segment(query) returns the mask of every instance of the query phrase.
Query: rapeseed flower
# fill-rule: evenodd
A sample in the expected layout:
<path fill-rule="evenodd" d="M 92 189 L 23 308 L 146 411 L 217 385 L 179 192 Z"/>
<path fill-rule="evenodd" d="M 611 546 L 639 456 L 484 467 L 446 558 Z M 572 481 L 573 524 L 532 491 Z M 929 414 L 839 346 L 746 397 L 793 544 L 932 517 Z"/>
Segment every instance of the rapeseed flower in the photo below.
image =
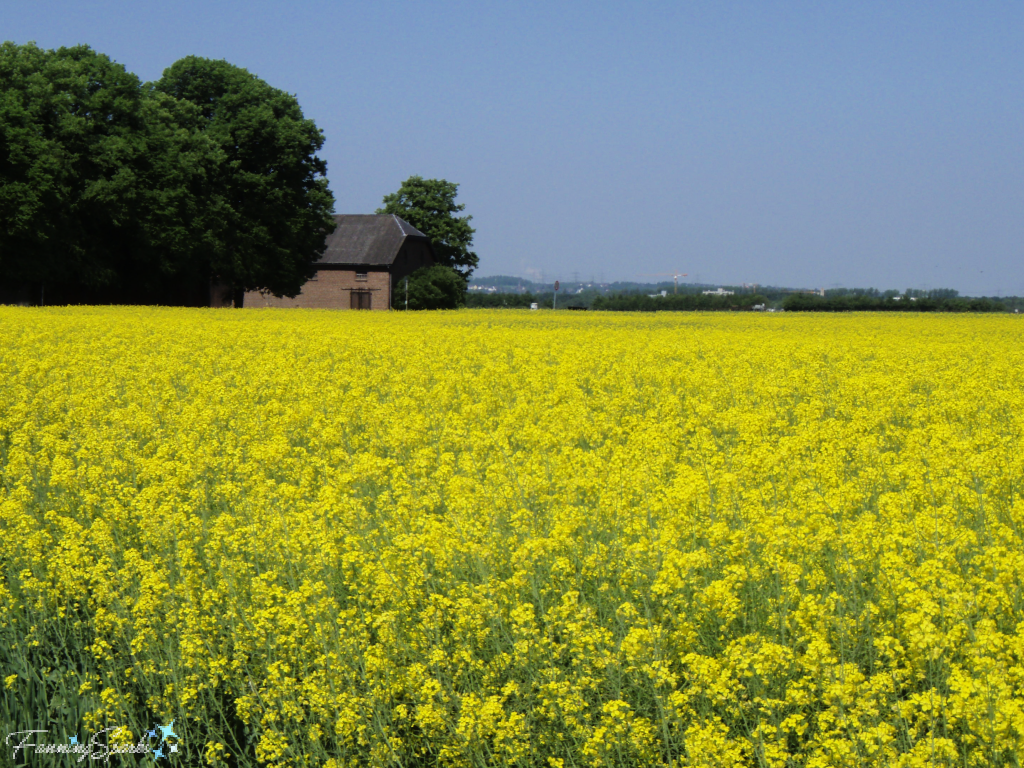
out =
<path fill-rule="evenodd" d="M 857 766 L 1020 765 L 1024 749 L 1024 353 L 1019 317 L 1002 316 L 589 315 L 487 311 L 427 315 L 122 308 L 0 309 L 0 726 L 14 730 L 124 727 L 124 734 L 145 734 L 154 721 L 176 723 L 182 764 L 302 766 Z"/>

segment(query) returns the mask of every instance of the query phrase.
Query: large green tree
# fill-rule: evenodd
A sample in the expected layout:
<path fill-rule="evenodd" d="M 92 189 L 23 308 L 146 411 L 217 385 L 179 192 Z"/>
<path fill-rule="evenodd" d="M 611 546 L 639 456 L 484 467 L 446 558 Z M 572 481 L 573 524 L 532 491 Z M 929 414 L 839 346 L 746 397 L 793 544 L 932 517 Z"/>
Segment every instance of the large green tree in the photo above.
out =
<path fill-rule="evenodd" d="M 324 253 L 326 236 L 334 230 L 334 201 L 325 177 L 326 163 L 316 155 L 325 138 L 312 120 L 305 118 L 295 97 L 271 86 L 248 71 L 225 62 L 189 56 L 168 67 L 154 89 L 197 106 L 199 128 L 223 153 L 224 161 L 214 179 L 207 214 L 212 274 L 238 291 L 264 289 L 278 295 L 294 296 L 314 273 L 313 263 Z"/>
<path fill-rule="evenodd" d="M 203 198 L 210 172 L 221 164 L 219 149 L 190 127 L 198 116 L 197 110 L 163 95 L 149 95 L 137 78 L 115 62 L 85 46 L 46 51 L 33 44 L 21 45 L 7 42 L 0 45 L 0 282 L 34 287 L 39 301 L 46 286 L 59 296 L 62 290 L 117 291 L 143 297 L 165 296 L 168 286 L 201 273 Z"/>
<path fill-rule="evenodd" d="M 0 294 L 9 297 L 12 286 L 32 292 L 31 301 L 52 300 L 166 303 L 202 303 L 214 281 L 236 290 L 265 289 L 279 295 L 296 295 L 324 249 L 326 236 L 333 228 L 333 199 L 324 176 L 325 164 L 315 155 L 325 140 L 313 122 L 304 118 L 294 97 L 225 62 L 190 57 L 173 64 L 158 83 L 145 85 L 119 64 L 85 46 L 47 50 L 8 42 L 0 45 Z"/>
<path fill-rule="evenodd" d="M 459 185 L 442 179 L 424 179 L 419 176 L 410 176 L 395 193 L 385 196 L 382 207 L 375 213 L 398 215 L 430 238 L 437 263 L 452 268 L 467 282 L 478 263 L 478 256 L 470 250 L 475 229 L 470 226 L 471 216 L 456 216 L 465 209 L 465 204 L 456 204 L 455 200 Z"/>

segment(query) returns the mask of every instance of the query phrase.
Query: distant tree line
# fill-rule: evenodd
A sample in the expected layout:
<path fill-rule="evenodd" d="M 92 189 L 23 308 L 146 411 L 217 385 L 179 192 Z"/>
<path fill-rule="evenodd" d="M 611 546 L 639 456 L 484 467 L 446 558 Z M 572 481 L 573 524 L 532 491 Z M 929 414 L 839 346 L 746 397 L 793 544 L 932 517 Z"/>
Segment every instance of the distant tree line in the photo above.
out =
<path fill-rule="evenodd" d="M 529 308 L 533 302 L 541 306 L 545 306 L 550 308 L 552 304 L 552 298 L 550 292 L 544 296 L 530 292 L 520 293 L 510 293 L 502 292 L 486 293 L 471 291 L 467 291 L 465 299 L 465 306 L 472 308 Z"/>
<path fill-rule="evenodd" d="M 1013 297 L 997 299 L 986 297 L 972 298 L 960 297 L 954 289 L 908 290 L 902 294 L 894 290 L 880 291 L 876 289 L 827 289 L 824 296 L 781 288 L 767 287 L 758 292 L 746 293 L 737 292 L 732 295 L 709 295 L 692 290 L 664 295 L 649 295 L 650 285 L 645 291 L 621 290 L 602 293 L 596 288 L 581 285 L 579 290 L 558 294 L 558 309 L 584 308 L 607 311 L 747 311 L 759 307 L 799 311 L 984 312 L 1005 312 L 1024 311 L 1024 299 Z M 470 291 L 466 293 L 465 306 L 473 308 L 528 308 L 533 302 L 542 308 L 552 308 L 552 289 L 539 291 L 534 284 L 533 289 L 522 293 L 497 291 L 492 292 Z M 511 287 L 518 278 L 502 278 Z M 496 278 L 483 278 L 488 284 L 497 285 Z"/>
<path fill-rule="evenodd" d="M 884 311 L 891 312 L 1006 312 L 1005 304 L 988 298 L 963 298 L 955 296 L 914 296 L 910 295 L 894 296 L 874 296 L 862 294 L 828 295 L 824 296 L 804 294 L 793 294 L 784 299 L 782 308 L 787 311 L 802 312 Z"/>
<path fill-rule="evenodd" d="M 766 298 L 758 294 L 741 294 L 724 296 L 699 294 L 669 294 L 665 296 L 651 296 L 644 294 L 627 294 L 623 293 L 606 296 L 597 296 L 590 307 L 595 310 L 626 311 L 725 311 L 750 310 L 755 306 L 766 306 Z"/>
<path fill-rule="evenodd" d="M 333 197 L 327 186 L 325 163 L 316 156 L 325 139 L 313 121 L 305 118 L 295 97 L 224 61 L 188 57 L 173 64 L 157 82 L 146 83 L 104 55 L 84 46 L 51 50 L 5 42 L 0 49 L 0 298 L 35 303 L 208 303 L 212 284 L 237 296 L 247 290 L 265 289 L 277 295 L 295 296 L 313 272 L 312 263 L 323 253 L 326 235 L 333 231 Z"/>
<path fill-rule="evenodd" d="M 558 294 L 557 309 L 589 309 L 605 311 L 723 311 L 750 310 L 757 305 L 766 305 L 765 297 L 755 294 L 724 296 L 689 294 L 658 296 L 634 293 L 620 293 L 608 295 L 591 294 Z M 465 306 L 473 308 L 528 308 L 535 302 L 541 308 L 553 308 L 553 296 L 551 290 L 541 293 L 467 292 Z"/>

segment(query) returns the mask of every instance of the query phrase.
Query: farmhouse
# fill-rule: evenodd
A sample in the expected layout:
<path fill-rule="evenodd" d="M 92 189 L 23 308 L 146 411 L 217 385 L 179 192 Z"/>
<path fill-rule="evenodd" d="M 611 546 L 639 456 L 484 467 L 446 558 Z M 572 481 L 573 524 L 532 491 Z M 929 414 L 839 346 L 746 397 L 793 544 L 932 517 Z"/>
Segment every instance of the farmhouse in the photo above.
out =
<path fill-rule="evenodd" d="M 397 287 L 403 278 L 415 270 L 433 264 L 433 255 L 428 237 L 396 215 L 348 214 L 334 216 L 338 226 L 328 238 L 326 251 L 316 263 L 317 273 L 303 287 L 301 293 L 293 298 L 280 298 L 258 291 L 245 292 L 243 307 L 289 307 L 386 310 L 390 308 L 393 288 Z"/>

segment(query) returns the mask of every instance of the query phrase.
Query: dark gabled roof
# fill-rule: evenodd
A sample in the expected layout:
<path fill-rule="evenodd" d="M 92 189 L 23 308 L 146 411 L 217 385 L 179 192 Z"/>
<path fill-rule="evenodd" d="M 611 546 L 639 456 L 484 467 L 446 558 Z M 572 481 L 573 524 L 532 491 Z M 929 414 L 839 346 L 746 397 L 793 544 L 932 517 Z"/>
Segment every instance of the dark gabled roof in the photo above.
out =
<path fill-rule="evenodd" d="M 429 243 L 429 238 L 396 215 L 382 214 L 344 214 L 334 216 L 338 228 L 327 238 L 327 247 L 323 256 L 318 260 L 317 264 L 341 264 L 387 266 L 393 263 L 406 239 L 417 239 Z"/>

